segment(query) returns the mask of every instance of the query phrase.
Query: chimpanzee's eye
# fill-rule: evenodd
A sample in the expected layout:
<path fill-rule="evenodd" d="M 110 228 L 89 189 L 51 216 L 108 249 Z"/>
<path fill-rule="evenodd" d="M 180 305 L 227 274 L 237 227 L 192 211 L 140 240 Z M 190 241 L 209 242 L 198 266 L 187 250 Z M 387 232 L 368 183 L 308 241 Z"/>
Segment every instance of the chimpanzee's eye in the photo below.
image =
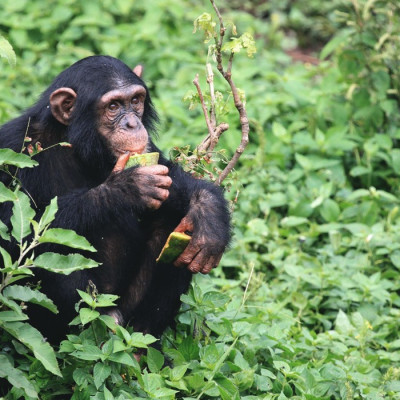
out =
<path fill-rule="evenodd" d="M 139 104 L 140 102 L 140 98 L 137 96 L 136 96 L 132 98 L 131 103 L 134 104 Z"/>
<path fill-rule="evenodd" d="M 119 108 L 119 104 L 115 102 L 113 102 L 108 105 L 108 109 L 111 111 L 117 111 Z"/>

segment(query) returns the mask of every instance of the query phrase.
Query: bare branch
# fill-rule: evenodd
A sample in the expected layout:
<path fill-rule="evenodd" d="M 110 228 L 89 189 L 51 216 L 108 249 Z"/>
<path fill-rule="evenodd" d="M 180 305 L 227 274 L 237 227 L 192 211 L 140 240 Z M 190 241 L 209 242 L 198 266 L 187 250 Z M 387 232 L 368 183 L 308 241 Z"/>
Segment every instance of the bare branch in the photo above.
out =
<path fill-rule="evenodd" d="M 207 108 L 205 104 L 204 98 L 199 84 L 199 76 L 198 73 L 193 81 L 193 84 L 196 86 L 199 96 L 202 107 L 206 122 L 208 130 L 210 136 L 212 136 L 214 130 L 209 118 Z"/>
<path fill-rule="evenodd" d="M 216 185 L 220 185 L 223 181 L 234 168 L 245 149 L 249 141 L 249 121 L 245 107 L 245 105 L 240 98 L 239 92 L 232 79 L 232 69 L 234 54 L 232 51 L 229 57 L 226 72 L 223 65 L 222 48 L 226 30 L 221 14 L 214 0 L 210 0 L 219 21 L 219 36 L 217 33 L 214 38 L 215 42 L 215 53 L 218 70 L 230 86 L 235 106 L 238 111 L 240 120 L 242 137 L 240 143 L 233 156 L 215 182 Z M 222 133 L 229 129 L 229 125 L 223 122 L 217 126 L 216 113 L 216 102 L 214 86 L 214 76 L 211 65 L 207 63 L 207 80 L 210 90 L 211 102 L 209 112 L 207 109 L 199 83 L 199 77 L 197 74 L 193 82 L 197 89 L 208 129 L 208 135 L 197 148 L 198 153 L 205 153 L 208 157 L 216 146 Z"/>
<path fill-rule="evenodd" d="M 217 15 L 218 16 L 220 29 L 219 38 L 217 36 L 215 39 L 216 46 L 216 50 L 217 68 L 221 74 L 225 77 L 225 72 L 222 63 L 222 51 L 221 51 L 224 38 L 226 29 L 224 26 L 222 16 L 219 10 L 216 5 L 214 0 L 210 0 L 211 3 Z"/>
<path fill-rule="evenodd" d="M 218 141 L 223 132 L 227 131 L 229 128 L 229 124 L 226 123 L 222 123 L 216 127 L 214 131 L 214 134 L 216 138 L 216 143 L 218 143 Z M 214 150 L 211 147 L 211 139 L 210 135 L 207 135 L 207 136 L 198 147 L 198 150 L 201 146 L 201 149 L 209 149 L 209 151 L 210 151 Z"/>
<path fill-rule="evenodd" d="M 216 103 L 214 85 L 214 75 L 211 64 L 207 62 L 206 68 L 207 66 L 207 83 L 209 84 L 211 101 L 210 112 L 210 120 L 213 127 L 215 127 L 217 123 L 216 122 L 216 112 L 215 107 Z"/>
<path fill-rule="evenodd" d="M 216 51 L 216 57 L 218 65 L 217 68 L 231 87 L 233 97 L 235 105 L 239 113 L 242 133 L 242 139 L 231 160 L 219 176 L 215 183 L 219 186 L 227 176 L 234 168 L 245 149 L 249 141 L 249 122 L 244 103 L 241 100 L 237 89 L 232 79 L 232 66 L 234 55 L 233 51 L 229 58 L 227 72 L 224 72 L 222 65 L 222 43 L 226 29 L 223 24 L 222 17 L 216 5 L 214 0 L 210 0 L 211 3 L 218 17 L 220 24 L 220 36 L 219 40 L 216 40 L 217 44 Z"/>

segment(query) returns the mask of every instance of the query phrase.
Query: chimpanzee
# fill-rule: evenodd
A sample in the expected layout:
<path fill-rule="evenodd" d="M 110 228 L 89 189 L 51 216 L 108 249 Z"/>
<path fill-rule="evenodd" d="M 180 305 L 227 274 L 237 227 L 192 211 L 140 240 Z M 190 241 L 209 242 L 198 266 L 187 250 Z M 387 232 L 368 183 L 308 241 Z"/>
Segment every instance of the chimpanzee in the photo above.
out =
<path fill-rule="evenodd" d="M 157 117 L 146 86 L 140 77 L 141 66 L 132 70 L 120 60 L 107 56 L 93 56 L 78 61 L 58 75 L 36 104 L 0 128 L 0 147 L 21 151 L 26 136 L 32 139 L 32 143 L 48 149 L 33 156 L 40 163 L 36 168 L 19 170 L 17 176 L 39 215 L 54 196 L 58 196 L 58 210 L 53 226 L 71 229 L 86 237 L 97 250 L 94 258 L 102 264 L 97 268 L 81 271 L 65 276 L 39 270 L 35 271 L 43 292 L 53 299 L 60 311 L 57 316 L 46 314 L 46 309 L 32 315 L 32 322 L 52 341 L 59 341 L 66 332 L 66 325 L 74 316 L 74 304 L 79 300 L 76 289 L 86 290 L 91 280 L 100 293 L 112 293 L 120 296 L 118 307 L 108 312 L 121 324 L 131 323 L 135 330 L 160 335 L 172 323 L 180 304 L 180 295 L 187 290 L 193 273 L 207 273 L 218 264 L 230 238 L 230 216 L 221 189 L 209 182 L 194 178 L 161 154 L 159 164 L 151 166 L 124 168 L 129 156 L 136 153 L 159 152 L 148 132 L 154 133 Z M 190 244 L 173 264 L 156 263 L 156 258 L 171 231 L 192 232 Z M 10 203 L 3 203 L 0 215 L 3 222 L 9 223 L 11 212 Z M 64 141 L 70 142 L 71 147 L 51 146 Z M 5 184 L 9 184 L 9 177 L 0 177 Z M 17 256 L 16 246 L 10 250 Z M 69 253 L 64 246 L 62 252 Z"/>

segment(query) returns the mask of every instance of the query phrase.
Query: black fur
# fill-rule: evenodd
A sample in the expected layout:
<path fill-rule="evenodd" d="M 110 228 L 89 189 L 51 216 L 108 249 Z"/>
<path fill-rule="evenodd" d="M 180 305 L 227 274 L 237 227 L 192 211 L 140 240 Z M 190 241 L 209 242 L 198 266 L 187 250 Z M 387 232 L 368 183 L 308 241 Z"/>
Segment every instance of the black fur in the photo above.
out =
<path fill-rule="evenodd" d="M 168 235 L 189 212 L 195 220 L 195 231 L 207 236 L 210 255 L 220 253 L 227 246 L 230 234 L 230 219 L 222 191 L 211 183 L 191 177 L 178 166 L 161 156 L 160 163 L 168 166 L 173 183 L 170 189 L 170 196 L 157 211 L 152 211 L 145 208 L 133 176 L 125 170 L 118 174 L 110 174 L 116 161 L 97 131 L 98 118 L 94 109 L 103 94 L 122 84 L 139 84 L 145 86 L 143 82 L 132 70 L 119 60 L 105 56 L 94 56 L 79 61 L 61 73 L 41 96 L 38 102 L 19 117 L 0 127 L 0 147 L 21 151 L 26 130 L 34 142 L 39 141 L 43 148 L 65 141 L 72 143 L 72 148 L 56 146 L 35 156 L 40 166 L 19 171 L 18 176 L 24 191 L 32 197 L 33 203 L 39 215 L 54 196 L 58 196 L 59 209 L 53 226 L 72 229 L 87 238 L 98 251 L 93 257 L 103 265 L 92 270 L 80 271 L 67 276 L 58 275 L 39 270 L 35 272 L 44 292 L 55 301 L 60 311 L 57 316 L 41 309 L 37 312 L 31 312 L 32 322 L 52 341 L 59 341 L 66 332 L 67 324 L 74 316 L 74 305 L 78 300 L 76 289 L 86 290 L 89 280 L 93 281 L 99 292 L 118 294 L 120 298 L 118 309 L 125 323 L 130 322 L 136 330 L 160 335 L 167 326 L 172 324 L 180 304 L 180 295 L 188 289 L 192 274 L 186 269 L 164 264 L 156 264 L 155 260 Z M 54 118 L 49 107 L 49 95 L 60 87 L 71 87 L 78 95 L 70 126 L 64 126 Z M 158 117 L 147 94 L 143 123 L 149 132 L 153 132 Z M 9 225 L 11 213 L 11 203 L 2 203 L 0 210 L 1 220 Z M 18 249 L 2 240 L 1 245 L 6 247 L 16 257 Z M 70 252 L 66 248 L 42 246 L 47 251 Z M 10 183 L 9 177 L 3 173 L 1 179 L 6 184 Z M 151 141 L 150 151 L 159 151 Z"/>

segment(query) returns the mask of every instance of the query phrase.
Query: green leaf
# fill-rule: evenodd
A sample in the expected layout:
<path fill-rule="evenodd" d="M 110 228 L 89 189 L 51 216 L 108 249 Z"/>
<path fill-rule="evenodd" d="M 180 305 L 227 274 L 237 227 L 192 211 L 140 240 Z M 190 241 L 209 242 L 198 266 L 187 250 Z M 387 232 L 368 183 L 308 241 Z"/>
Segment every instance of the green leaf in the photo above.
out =
<path fill-rule="evenodd" d="M 169 372 L 169 377 L 171 381 L 179 381 L 182 379 L 186 372 L 188 368 L 188 366 L 186 365 L 182 365 L 172 368 Z"/>
<path fill-rule="evenodd" d="M 400 149 L 394 149 L 391 151 L 392 163 L 392 167 L 394 171 L 397 175 L 400 175 Z"/>
<path fill-rule="evenodd" d="M 28 196 L 20 191 L 16 193 L 17 198 L 14 202 L 13 210 L 13 214 L 11 218 L 12 230 L 12 235 L 17 241 L 17 243 L 22 244 L 24 238 L 31 233 L 31 222 L 35 215 L 35 211 L 31 208 L 30 204 L 30 200 Z"/>
<path fill-rule="evenodd" d="M 104 388 L 104 400 L 113 400 L 115 399 L 111 392 L 105 387 Z"/>
<path fill-rule="evenodd" d="M 21 312 L 9 311 L 0 311 L 0 321 L 3 322 L 21 321 L 30 319 L 28 317 L 28 316 Z"/>
<path fill-rule="evenodd" d="M 133 367 L 138 370 L 140 370 L 140 368 L 138 362 L 130 355 L 125 352 L 120 352 L 112 354 L 108 357 L 108 361 L 112 361 L 119 364 L 127 365 Z"/>
<path fill-rule="evenodd" d="M 104 358 L 104 354 L 102 352 L 97 346 L 91 345 L 86 344 L 81 350 L 78 350 L 72 353 L 71 355 L 79 359 L 87 361 L 96 361 Z"/>
<path fill-rule="evenodd" d="M 100 316 L 100 314 L 98 311 L 89 309 L 87 308 L 81 308 L 79 312 L 80 319 L 82 324 L 84 325 L 94 320 Z"/>
<path fill-rule="evenodd" d="M 350 171 L 350 175 L 354 177 L 366 175 L 370 174 L 372 172 L 370 168 L 366 167 L 359 165 L 361 166 L 356 166 L 351 169 Z"/>
<path fill-rule="evenodd" d="M 0 202 L 13 201 L 15 201 L 17 198 L 16 194 L 11 190 L 6 187 L 1 181 L 0 184 Z"/>
<path fill-rule="evenodd" d="M 6 268 L 11 268 L 13 264 L 12 260 L 10 255 L 4 248 L 0 247 L 0 253 L 2 257 L 3 261 L 3 267 Z"/>
<path fill-rule="evenodd" d="M 101 294 L 96 297 L 96 307 L 107 307 L 116 306 L 116 301 L 119 297 L 118 295 L 106 294 Z"/>
<path fill-rule="evenodd" d="M 37 257 L 34 261 L 35 266 L 49 271 L 63 274 L 68 275 L 73 272 L 79 270 L 93 268 L 98 266 L 98 263 L 90 259 L 88 259 L 79 254 L 71 254 L 67 256 L 55 253 L 49 253 L 44 253 Z"/>
<path fill-rule="evenodd" d="M 222 400 L 240 400 L 240 397 L 238 389 L 229 379 L 222 376 L 222 375 L 214 379 L 215 380 Z"/>
<path fill-rule="evenodd" d="M 323 378 L 327 380 L 331 380 L 336 382 L 339 381 L 344 381 L 346 378 L 346 373 L 343 369 L 336 366 L 331 363 L 327 363 L 321 368 L 320 373 Z"/>
<path fill-rule="evenodd" d="M 101 388 L 100 387 L 110 375 L 111 373 L 111 367 L 105 364 L 101 363 L 97 363 L 94 367 L 93 372 L 94 382 L 97 389 Z"/>
<path fill-rule="evenodd" d="M 365 65 L 365 59 L 364 55 L 362 51 L 350 49 L 347 49 L 339 55 L 338 62 L 339 69 L 343 76 L 346 77 L 356 76 L 364 69 Z"/>
<path fill-rule="evenodd" d="M 281 220 L 281 225 L 284 227 L 291 227 L 298 226 L 303 224 L 307 224 L 309 222 L 307 218 L 302 217 L 288 216 L 290 217 L 286 217 Z"/>
<path fill-rule="evenodd" d="M 0 378 L 6 378 L 13 387 L 23 389 L 28 396 L 34 398 L 38 398 L 38 394 L 36 390 L 33 385 L 29 381 L 23 372 L 13 367 L 9 359 L 4 355 L 0 354 Z"/>
<path fill-rule="evenodd" d="M 62 376 L 58 366 L 53 348 L 45 341 L 41 333 L 37 329 L 26 323 L 20 322 L 2 322 L 0 319 L 0 326 L 6 331 L 13 336 L 31 350 L 32 350 L 35 356 L 43 365 L 48 371 L 58 376 Z"/>
<path fill-rule="evenodd" d="M 340 209 L 338 204 L 333 200 L 328 198 L 329 199 L 325 199 L 321 206 L 319 210 L 321 215 L 325 220 L 327 222 L 335 222 L 338 220 L 340 213 Z"/>
<path fill-rule="evenodd" d="M 199 29 L 203 30 L 205 33 L 206 38 L 206 42 L 213 38 L 216 34 L 215 28 L 216 24 L 213 20 L 212 15 L 208 13 L 204 13 L 198 17 L 194 22 L 194 33 Z"/>
<path fill-rule="evenodd" d="M 77 289 L 77 291 L 82 300 L 88 305 L 92 308 L 93 308 L 96 306 L 96 302 L 94 298 L 88 293 Z"/>
<path fill-rule="evenodd" d="M 56 197 L 51 200 L 50 204 L 46 207 L 44 212 L 40 220 L 39 225 L 42 229 L 51 223 L 55 218 L 56 213 L 58 209 L 57 198 L 58 197 Z"/>
<path fill-rule="evenodd" d="M 133 332 L 131 336 L 131 345 L 134 347 L 143 348 L 147 348 L 149 344 L 151 344 L 157 341 L 159 339 L 157 339 L 153 336 L 149 334 L 144 334 L 140 332 Z"/>
<path fill-rule="evenodd" d="M 95 252 L 97 250 L 82 236 L 78 235 L 75 231 L 59 228 L 53 228 L 45 231 L 45 232 L 39 239 L 39 243 L 54 243 L 64 245 L 72 248 Z"/>
<path fill-rule="evenodd" d="M 340 333 L 344 334 L 345 335 L 349 335 L 354 329 L 347 315 L 341 310 L 339 310 L 335 323 L 336 330 Z"/>
<path fill-rule="evenodd" d="M 157 350 L 151 347 L 149 347 L 147 351 L 147 364 L 151 372 L 156 373 L 160 371 L 163 366 L 164 362 L 164 356 Z"/>
<path fill-rule="evenodd" d="M 81 386 L 86 385 L 87 385 L 88 380 L 90 379 L 90 375 L 85 368 L 76 368 L 73 373 L 73 378 L 76 383 Z"/>
<path fill-rule="evenodd" d="M 37 290 L 32 289 L 26 286 L 17 285 L 13 285 L 5 288 L 3 292 L 4 295 L 9 298 L 25 302 L 29 302 L 40 305 L 54 313 L 58 313 L 57 308 L 51 299 L 50 299 L 44 294 Z"/>
<path fill-rule="evenodd" d="M 37 162 L 26 155 L 21 153 L 17 153 L 10 149 L 6 148 L 4 149 L 0 149 L 0 165 L 6 164 L 11 165 L 13 165 L 20 168 L 31 168 L 38 165 L 38 162 Z"/>
<path fill-rule="evenodd" d="M 114 331 L 116 330 L 118 325 L 116 323 L 113 317 L 110 317 L 112 316 L 102 314 L 99 318 L 110 330 Z"/>
<path fill-rule="evenodd" d="M 10 236 L 8 232 L 9 230 L 7 226 L 0 220 L 0 236 L 3 240 L 10 241 Z M 0 201 L 1 203 L 1 199 Z"/>
<path fill-rule="evenodd" d="M 321 51 L 320 55 L 320 59 L 324 59 L 326 58 L 339 47 L 344 45 L 346 42 L 347 38 L 351 35 L 353 31 L 349 29 L 347 30 L 343 30 L 339 31 L 337 35 L 327 43 Z"/>
<path fill-rule="evenodd" d="M 14 311 L 20 314 L 20 315 L 24 315 L 22 311 L 22 309 L 20 305 L 19 305 L 14 301 L 8 298 L 7 298 L 0 293 L 0 303 L 5 306 Z M 2 308 L 4 308 L 3 306 Z"/>

